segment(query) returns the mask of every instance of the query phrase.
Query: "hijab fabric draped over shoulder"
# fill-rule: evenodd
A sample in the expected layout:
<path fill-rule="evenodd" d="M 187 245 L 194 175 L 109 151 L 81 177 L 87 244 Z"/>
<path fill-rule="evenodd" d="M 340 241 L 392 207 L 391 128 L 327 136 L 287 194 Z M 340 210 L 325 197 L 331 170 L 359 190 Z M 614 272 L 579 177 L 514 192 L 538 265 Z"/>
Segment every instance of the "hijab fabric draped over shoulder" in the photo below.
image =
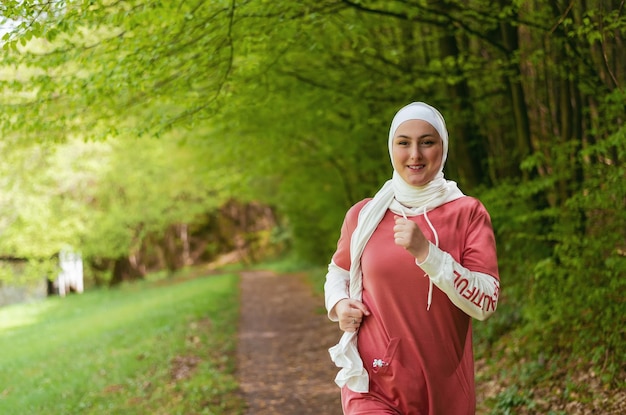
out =
<path fill-rule="evenodd" d="M 361 255 L 369 239 L 388 209 L 397 214 L 405 217 L 423 214 L 435 236 L 435 244 L 438 245 L 438 234 L 428 219 L 427 212 L 449 202 L 464 196 L 455 182 L 444 179 L 443 170 L 448 150 L 448 134 L 444 118 L 437 109 L 423 102 L 413 102 L 400 109 L 392 120 L 388 140 L 389 153 L 393 164 L 392 148 L 395 132 L 402 123 L 409 120 L 423 120 L 431 124 L 438 132 L 443 142 L 442 163 L 439 171 L 433 180 L 424 186 L 414 187 L 405 182 L 397 171 L 395 165 L 392 176 L 363 208 L 359 213 L 357 226 L 352 235 L 350 245 L 351 264 L 350 269 L 350 298 L 362 301 Z M 341 369 L 334 381 L 341 387 L 346 386 L 353 391 L 364 393 L 369 391 L 369 378 L 358 352 L 356 332 L 345 332 L 338 344 L 329 349 L 332 361 Z M 432 298 L 432 281 L 428 295 L 428 307 Z"/>

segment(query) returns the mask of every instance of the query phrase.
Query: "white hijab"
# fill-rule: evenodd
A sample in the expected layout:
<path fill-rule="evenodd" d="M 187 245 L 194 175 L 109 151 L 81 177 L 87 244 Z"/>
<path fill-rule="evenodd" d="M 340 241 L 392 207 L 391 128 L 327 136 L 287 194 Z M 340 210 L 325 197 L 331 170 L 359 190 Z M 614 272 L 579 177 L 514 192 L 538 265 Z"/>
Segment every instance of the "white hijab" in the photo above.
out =
<path fill-rule="evenodd" d="M 350 246 L 351 263 L 350 272 L 350 298 L 362 301 L 362 285 L 361 256 L 366 244 L 388 209 L 397 214 L 405 217 L 423 214 L 435 236 L 435 245 L 438 245 L 438 234 L 428 218 L 427 212 L 443 204 L 462 197 L 463 193 L 458 188 L 455 182 L 444 179 L 443 170 L 448 150 L 448 135 L 444 118 L 436 108 L 422 102 L 413 102 L 400 109 L 395 115 L 390 128 L 388 142 L 390 156 L 393 164 L 392 145 L 396 130 L 404 122 L 410 120 L 424 120 L 431 124 L 438 132 L 443 142 L 442 163 L 439 171 L 433 180 L 424 186 L 418 187 L 412 186 L 405 182 L 395 168 L 392 177 L 360 211 L 357 226 L 352 235 Z M 342 368 L 335 380 L 340 387 L 345 385 L 357 392 L 367 392 L 369 388 L 369 381 L 356 345 L 357 332 L 344 332 L 340 342 L 329 350 L 332 359 L 336 365 Z M 429 287 L 427 307 L 429 310 L 432 299 L 432 280 Z"/>

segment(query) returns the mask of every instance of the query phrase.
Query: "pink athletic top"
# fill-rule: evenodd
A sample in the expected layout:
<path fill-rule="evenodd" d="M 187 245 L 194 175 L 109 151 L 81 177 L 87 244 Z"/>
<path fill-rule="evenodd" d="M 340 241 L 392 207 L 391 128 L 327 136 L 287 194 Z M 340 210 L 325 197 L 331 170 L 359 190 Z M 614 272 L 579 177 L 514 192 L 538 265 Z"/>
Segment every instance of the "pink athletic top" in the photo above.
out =
<path fill-rule="evenodd" d="M 372 314 L 364 319 L 358 334 L 358 349 L 370 379 L 369 393 L 363 395 L 343 387 L 342 396 L 346 413 L 357 413 L 368 408 L 368 402 L 378 402 L 403 414 L 458 415 L 475 414 L 474 366 L 472 344 L 471 318 L 452 303 L 444 292 L 433 286 L 432 306 L 427 311 L 427 295 L 429 288 L 429 279 L 410 253 L 394 243 L 394 213 L 388 210 L 368 242 L 362 255 L 363 301 Z M 494 235 L 488 213 L 480 201 L 471 197 L 462 197 L 428 212 L 428 217 L 438 234 L 440 249 L 450 254 L 455 261 L 471 271 L 487 274 L 499 279 Z M 350 238 L 357 224 L 358 213 L 369 199 L 356 203 L 347 213 L 333 260 L 338 267 L 350 270 Z M 435 238 L 423 215 L 409 218 L 416 222 L 426 237 L 434 244 Z"/>

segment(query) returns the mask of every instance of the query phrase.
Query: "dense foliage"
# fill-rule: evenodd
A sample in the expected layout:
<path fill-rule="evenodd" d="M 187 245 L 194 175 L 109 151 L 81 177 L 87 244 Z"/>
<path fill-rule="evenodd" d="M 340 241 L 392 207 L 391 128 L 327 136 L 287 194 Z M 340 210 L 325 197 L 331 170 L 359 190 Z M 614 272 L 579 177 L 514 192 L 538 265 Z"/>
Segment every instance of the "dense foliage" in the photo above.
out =
<path fill-rule="evenodd" d="M 493 336 L 513 329 L 529 340 L 520 353 L 572 353 L 572 361 L 589 355 L 610 381 L 623 367 L 626 354 L 626 279 L 626 189 L 625 172 L 626 128 L 625 7 L 623 1 L 451 0 L 195 1 L 177 2 L 124 0 L 56 1 L 3 1 L 0 14 L 7 18 L 1 71 L 3 152 L 29 154 L 21 162 L 30 163 L 46 149 L 82 139 L 118 141 L 118 178 L 97 178 L 101 217 L 91 217 L 85 192 L 41 192 L 53 183 L 31 179 L 30 169 L 12 169 L 11 158 L 0 161 L 4 186 L 13 183 L 0 199 L 3 250 L 32 248 L 31 255 L 51 249 L 51 240 L 70 241 L 80 232 L 86 235 L 138 232 L 139 219 L 124 221 L 118 211 L 159 224 L 190 219 L 164 215 L 157 197 L 145 204 L 112 202 L 113 194 L 139 191 L 148 197 L 172 191 L 183 199 L 199 197 L 204 201 L 189 204 L 189 209 L 214 210 L 201 195 L 203 184 L 227 188 L 242 200 L 255 200 L 276 208 L 295 249 L 309 259 L 324 263 L 333 249 L 345 210 L 354 202 L 373 193 L 391 173 L 385 143 L 389 121 L 399 106 L 420 99 L 441 108 L 452 135 L 446 176 L 459 182 L 464 192 L 479 196 L 490 210 L 497 235 L 505 299 Z M 192 150 L 203 149 L 212 170 L 226 172 L 213 180 L 201 175 L 193 185 L 186 183 L 179 164 L 161 165 L 159 178 L 131 183 L 121 166 L 157 163 L 148 156 L 161 150 L 175 155 L 173 140 Z M 43 207 L 42 201 L 74 213 L 62 215 L 77 231 L 51 232 L 35 244 L 26 230 L 37 220 L 44 226 L 59 218 L 60 211 Z M 161 181 L 167 171 L 181 176 L 173 181 Z M 101 250 L 129 248 L 103 242 Z M 182 164 L 202 166 L 202 156 Z M 133 141 L 139 136 L 162 141 Z M 579 333 L 580 341 L 572 342 L 571 332 Z M 17 191 L 14 183 L 28 184 Z"/>

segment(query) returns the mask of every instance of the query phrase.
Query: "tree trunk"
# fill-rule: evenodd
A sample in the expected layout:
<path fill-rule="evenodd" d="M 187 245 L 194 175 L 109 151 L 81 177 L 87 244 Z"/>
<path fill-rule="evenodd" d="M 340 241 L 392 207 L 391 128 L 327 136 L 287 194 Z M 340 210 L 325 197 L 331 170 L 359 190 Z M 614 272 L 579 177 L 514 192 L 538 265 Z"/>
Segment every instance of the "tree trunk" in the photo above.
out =
<path fill-rule="evenodd" d="M 530 126 L 524 91 L 521 82 L 521 69 L 515 57 L 515 53 L 519 50 L 519 39 L 516 27 L 512 26 L 509 21 L 503 20 L 500 24 L 500 35 L 503 43 L 508 53 L 509 66 L 514 75 L 505 77 L 503 81 L 510 97 L 515 123 L 516 149 L 514 156 L 516 167 L 520 165 L 523 160 L 531 154 L 533 149 L 531 141 Z M 518 171 L 525 180 L 536 176 L 536 169 L 530 172 L 522 171 L 518 167 Z M 501 7 L 505 7 L 509 3 L 504 0 L 500 0 Z M 513 172 L 512 177 L 515 177 L 515 172 Z"/>
<path fill-rule="evenodd" d="M 143 279 L 144 275 L 142 274 L 140 270 L 133 266 L 133 265 L 128 257 L 120 258 L 115 260 L 112 278 L 110 282 L 110 286 L 114 286 L 119 284 L 125 281 L 131 281 L 136 280 Z"/>
<path fill-rule="evenodd" d="M 448 96 L 452 110 L 449 119 L 453 120 L 455 127 L 450 135 L 452 142 L 450 146 L 453 156 L 453 163 L 456 167 L 458 179 L 462 180 L 464 187 L 470 189 L 482 184 L 489 184 L 490 180 L 487 171 L 488 154 L 486 149 L 487 139 L 480 134 L 473 112 L 472 96 L 466 78 L 462 74 L 463 69 L 458 66 L 457 58 L 460 54 L 456 38 L 451 33 L 446 33 L 439 38 L 439 46 L 442 61 L 449 57 L 454 59 L 454 65 L 450 70 L 450 75 L 461 80 L 447 86 Z"/>

